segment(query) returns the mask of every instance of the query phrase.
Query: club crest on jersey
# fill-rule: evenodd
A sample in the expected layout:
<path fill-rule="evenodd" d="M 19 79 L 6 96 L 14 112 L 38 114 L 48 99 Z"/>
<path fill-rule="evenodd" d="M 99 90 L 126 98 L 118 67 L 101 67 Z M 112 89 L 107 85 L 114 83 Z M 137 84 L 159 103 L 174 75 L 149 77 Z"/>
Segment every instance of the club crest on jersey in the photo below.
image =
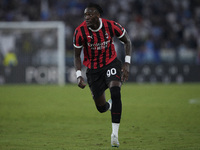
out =
<path fill-rule="evenodd" d="M 107 40 L 109 37 L 108 33 L 106 31 L 105 36 Z"/>

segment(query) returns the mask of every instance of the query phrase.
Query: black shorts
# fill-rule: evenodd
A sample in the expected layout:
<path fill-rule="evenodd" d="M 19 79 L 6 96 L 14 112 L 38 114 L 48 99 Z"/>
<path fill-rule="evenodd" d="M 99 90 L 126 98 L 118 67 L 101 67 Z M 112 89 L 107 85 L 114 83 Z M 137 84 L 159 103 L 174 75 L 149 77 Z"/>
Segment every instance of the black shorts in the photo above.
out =
<path fill-rule="evenodd" d="M 87 77 L 87 81 L 89 85 L 91 91 L 94 99 L 95 99 L 102 95 L 106 89 L 107 89 L 110 82 L 113 81 L 120 81 L 121 83 L 121 72 L 122 64 L 120 60 L 116 58 L 116 59 L 111 62 L 111 63 L 106 66 L 103 67 L 99 69 L 87 69 L 86 75 Z"/>

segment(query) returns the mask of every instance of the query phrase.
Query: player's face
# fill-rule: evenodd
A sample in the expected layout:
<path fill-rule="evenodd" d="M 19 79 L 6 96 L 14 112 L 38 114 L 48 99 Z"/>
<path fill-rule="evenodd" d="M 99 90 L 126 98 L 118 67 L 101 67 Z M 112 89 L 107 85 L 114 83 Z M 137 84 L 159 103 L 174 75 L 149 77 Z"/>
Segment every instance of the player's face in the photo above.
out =
<path fill-rule="evenodd" d="M 99 21 L 100 14 L 98 12 L 95 8 L 86 8 L 84 12 L 84 16 L 87 26 L 90 27 L 94 28 L 98 25 Z"/>

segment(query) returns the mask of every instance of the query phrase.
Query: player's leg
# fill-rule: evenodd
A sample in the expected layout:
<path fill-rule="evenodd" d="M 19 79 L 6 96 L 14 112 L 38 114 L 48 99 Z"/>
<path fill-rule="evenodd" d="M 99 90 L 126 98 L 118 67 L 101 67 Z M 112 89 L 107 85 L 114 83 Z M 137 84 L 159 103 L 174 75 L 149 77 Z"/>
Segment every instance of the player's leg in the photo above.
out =
<path fill-rule="evenodd" d="M 105 112 L 110 108 L 110 104 L 107 102 L 106 101 L 105 96 L 105 92 L 103 92 L 103 94 L 97 98 L 94 98 L 95 103 L 97 110 L 101 113 Z"/>
<path fill-rule="evenodd" d="M 112 107 L 111 111 L 112 119 L 112 123 L 120 123 L 121 117 L 122 108 L 121 95 L 121 82 L 119 81 L 111 81 L 109 85 L 110 93 L 112 101 Z"/>
<path fill-rule="evenodd" d="M 93 97 L 97 110 L 101 113 L 105 112 L 111 107 L 109 103 L 107 101 L 106 103 L 105 95 L 105 91 L 108 87 L 105 80 L 104 76 L 104 72 L 92 73 L 91 73 L 88 71 L 86 75 L 87 75 L 87 80 Z"/>
<path fill-rule="evenodd" d="M 108 87 L 105 80 L 104 76 L 104 72 L 102 71 L 96 72 L 98 73 L 93 73 L 89 70 L 88 69 L 86 74 L 87 76 L 87 80 L 93 97 L 97 110 L 101 113 L 105 112 L 109 109 L 110 105 L 107 101 L 106 103 L 105 96 L 105 91 Z"/>
<path fill-rule="evenodd" d="M 121 93 L 121 69 L 122 65 L 120 61 L 117 59 L 115 59 L 110 65 L 107 71 L 106 78 L 107 84 L 108 82 L 108 88 L 109 86 L 112 102 L 111 114 L 112 122 L 112 128 L 111 141 L 111 145 L 115 147 L 119 147 L 118 134 L 119 127 L 120 123 L 122 110 Z"/>
<path fill-rule="evenodd" d="M 111 145 L 114 147 L 119 147 L 118 134 L 119 128 L 121 117 L 122 110 L 121 93 L 121 82 L 119 81 L 111 81 L 109 85 L 110 93 L 111 93 L 112 105 L 111 111 L 112 125 L 111 143 Z"/>

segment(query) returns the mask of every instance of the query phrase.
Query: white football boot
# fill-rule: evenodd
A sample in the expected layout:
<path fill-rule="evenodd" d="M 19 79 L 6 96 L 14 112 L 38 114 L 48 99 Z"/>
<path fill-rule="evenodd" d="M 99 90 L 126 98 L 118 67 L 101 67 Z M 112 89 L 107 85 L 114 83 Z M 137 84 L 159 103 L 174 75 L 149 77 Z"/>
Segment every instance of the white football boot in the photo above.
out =
<path fill-rule="evenodd" d="M 111 146 L 114 147 L 119 147 L 120 143 L 119 145 L 118 137 L 115 135 L 111 134 Z"/>

